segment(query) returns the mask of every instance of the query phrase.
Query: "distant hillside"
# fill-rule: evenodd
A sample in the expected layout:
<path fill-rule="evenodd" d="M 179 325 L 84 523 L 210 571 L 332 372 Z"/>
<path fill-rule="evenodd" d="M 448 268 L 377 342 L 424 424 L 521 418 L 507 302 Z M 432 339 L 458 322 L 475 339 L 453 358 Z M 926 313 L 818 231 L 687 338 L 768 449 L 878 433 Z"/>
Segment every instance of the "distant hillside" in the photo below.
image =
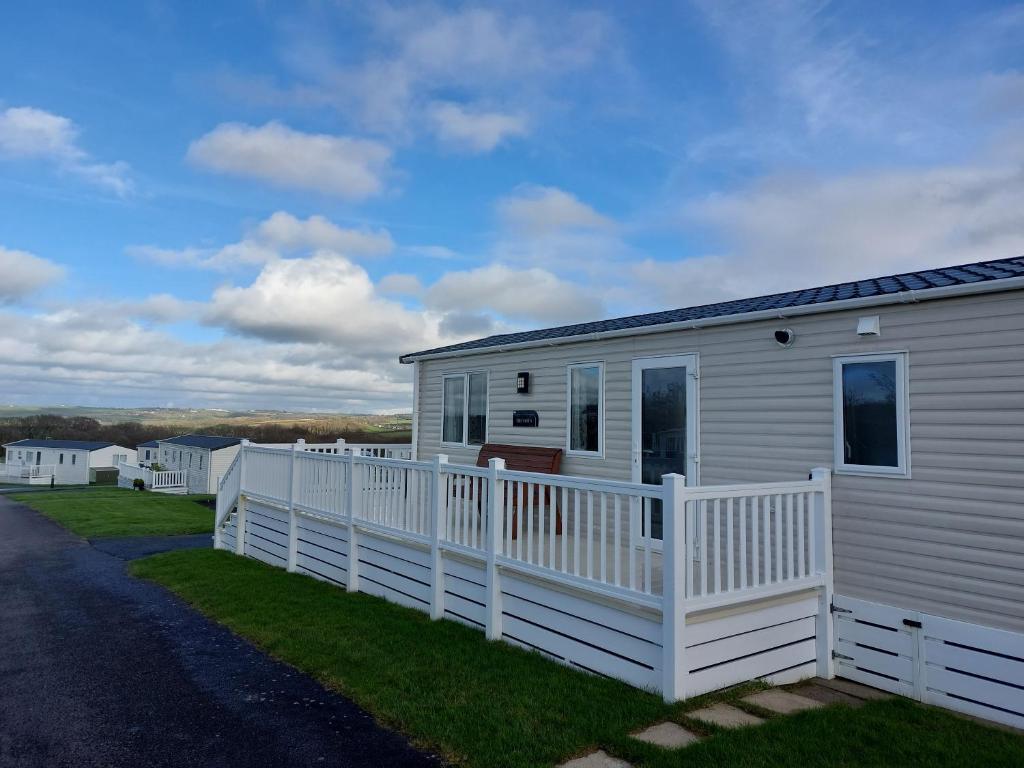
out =
<path fill-rule="evenodd" d="M 233 412 L 208 409 L 126 409 L 67 407 L 22 407 L 0 406 L 0 445 L 27 438 L 94 440 L 109 441 L 128 447 L 150 440 L 191 432 L 247 437 L 255 442 L 292 442 L 301 437 L 308 442 L 331 442 L 341 437 L 354 442 L 407 442 L 411 437 L 411 415 L 306 414 L 270 411 Z"/>

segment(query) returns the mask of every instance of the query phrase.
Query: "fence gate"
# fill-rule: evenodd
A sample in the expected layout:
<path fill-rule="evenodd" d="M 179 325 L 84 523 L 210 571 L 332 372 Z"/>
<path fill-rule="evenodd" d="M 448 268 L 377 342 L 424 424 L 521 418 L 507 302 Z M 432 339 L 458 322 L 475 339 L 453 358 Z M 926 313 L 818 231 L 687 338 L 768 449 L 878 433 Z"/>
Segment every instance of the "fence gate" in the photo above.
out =
<path fill-rule="evenodd" d="M 897 608 L 890 606 L 836 595 L 833 602 L 835 625 L 835 670 L 837 675 L 900 695 L 1024 729 L 1024 635 Z"/>

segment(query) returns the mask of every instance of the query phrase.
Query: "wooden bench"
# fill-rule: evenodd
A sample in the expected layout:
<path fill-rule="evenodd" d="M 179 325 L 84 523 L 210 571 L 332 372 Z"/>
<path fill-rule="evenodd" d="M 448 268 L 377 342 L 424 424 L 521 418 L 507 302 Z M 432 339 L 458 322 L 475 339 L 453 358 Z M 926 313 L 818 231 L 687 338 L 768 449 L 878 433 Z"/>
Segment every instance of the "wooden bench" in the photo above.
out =
<path fill-rule="evenodd" d="M 557 448 L 487 443 L 482 446 L 478 455 L 476 466 L 487 467 L 491 458 L 503 458 L 506 463 L 506 469 L 510 470 L 549 474 L 558 474 L 564 450 Z M 513 514 L 511 524 L 512 538 L 517 539 L 518 495 L 513 493 L 512 500 Z M 551 488 L 547 487 L 544 492 L 544 502 L 547 509 L 552 510 Z M 561 535 L 562 531 L 561 510 L 556 511 L 556 535 Z M 539 493 L 534 500 L 534 509 L 538 509 L 541 499 Z"/>

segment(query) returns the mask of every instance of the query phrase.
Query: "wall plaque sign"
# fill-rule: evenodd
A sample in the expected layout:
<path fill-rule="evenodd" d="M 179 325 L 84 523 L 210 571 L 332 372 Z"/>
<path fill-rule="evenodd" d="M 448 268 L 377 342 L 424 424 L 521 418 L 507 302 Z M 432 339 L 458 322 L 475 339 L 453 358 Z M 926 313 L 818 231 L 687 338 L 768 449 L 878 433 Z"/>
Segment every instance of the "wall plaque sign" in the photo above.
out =
<path fill-rule="evenodd" d="M 517 410 L 513 412 L 513 427 L 539 427 L 539 417 L 537 412 L 532 410 Z"/>

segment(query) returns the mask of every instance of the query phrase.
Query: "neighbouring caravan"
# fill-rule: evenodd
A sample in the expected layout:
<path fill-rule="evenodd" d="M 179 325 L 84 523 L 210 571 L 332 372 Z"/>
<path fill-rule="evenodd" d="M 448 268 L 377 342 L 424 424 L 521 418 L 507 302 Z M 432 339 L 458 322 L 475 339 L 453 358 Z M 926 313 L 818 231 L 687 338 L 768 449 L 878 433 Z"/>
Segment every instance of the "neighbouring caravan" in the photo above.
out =
<path fill-rule="evenodd" d="M 231 464 L 237 454 L 242 438 L 196 434 L 187 434 L 158 440 L 154 461 L 158 463 L 163 471 L 185 471 L 185 493 L 212 494 L 217 493 L 217 482 Z"/>
<path fill-rule="evenodd" d="M 832 467 L 835 657 L 837 674 L 934 703 L 1024 727 L 1024 257 L 913 272 L 755 298 L 529 332 L 506 334 L 406 355 L 401 362 L 414 364 L 413 457 L 424 462 L 442 453 L 458 464 L 473 465 L 484 442 L 563 448 L 562 474 L 658 484 L 665 473 L 680 473 L 690 487 L 805 479 L 813 467 Z"/>
<path fill-rule="evenodd" d="M 142 467 L 148 467 L 153 463 L 158 461 L 158 440 L 151 440 L 138 445 L 137 448 L 138 465 Z"/>
<path fill-rule="evenodd" d="M 67 440 L 25 439 L 4 445 L 6 462 L 3 470 L 9 480 L 31 484 L 49 484 L 52 477 L 54 483 L 63 485 L 74 484 L 87 484 L 94 481 L 96 469 L 116 469 L 120 461 L 135 462 L 136 450 L 106 442 Z"/>

